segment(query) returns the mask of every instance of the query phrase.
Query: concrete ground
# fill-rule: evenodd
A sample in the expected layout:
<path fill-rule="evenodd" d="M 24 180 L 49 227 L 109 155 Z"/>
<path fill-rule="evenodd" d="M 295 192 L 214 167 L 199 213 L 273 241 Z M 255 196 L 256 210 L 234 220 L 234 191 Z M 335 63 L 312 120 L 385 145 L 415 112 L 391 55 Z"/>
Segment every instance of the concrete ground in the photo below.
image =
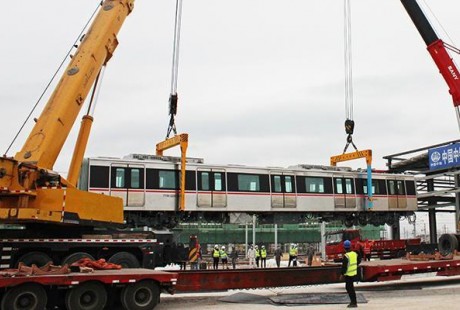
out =
<path fill-rule="evenodd" d="M 362 294 L 366 299 L 368 303 L 358 304 L 360 309 L 441 309 L 446 310 L 459 308 L 460 298 L 460 276 L 454 277 L 435 277 L 433 273 L 403 277 L 403 280 L 378 283 L 358 283 L 355 287 L 358 294 Z M 247 290 L 236 290 L 214 293 L 202 293 L 167 295 L 161 294 L 161 301 L 156 310 L 177 310 L 181 309 L 194 310 L 209 310 L 213 309 L 238 310 L 244 309 L 259 310 L 273 309 L 286 306 L 274 304 L 234 303 L 223 302 L 218 299 L 240 293 L 251 294 L 263 297 L 283 296 L 289 294 L 320 293 L 345 293 L 344 284 L 332 284 L 328 285 L 310 286 L 288 288 L 282 288 Z M 315 305 L 295 305 L 295 309 L 345 309 L 347 304 L 339 304 Z"/>

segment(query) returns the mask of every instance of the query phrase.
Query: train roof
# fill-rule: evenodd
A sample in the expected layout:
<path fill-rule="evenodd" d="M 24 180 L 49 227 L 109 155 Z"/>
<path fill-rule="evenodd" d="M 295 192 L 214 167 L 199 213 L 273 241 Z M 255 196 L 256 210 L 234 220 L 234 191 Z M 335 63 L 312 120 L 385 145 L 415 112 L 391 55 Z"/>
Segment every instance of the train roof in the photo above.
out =
<path fill-rule="evenodd" d="M 350 167 L 307 164 L 298 164 L 285 167 L 251 166 L 239 164 L 207 164 L 206 166 L 218 167 L 256 169 L 283 170 L 301 171 L 330 172 L 358 173 L 367 174 L 367 169 L 358 169 L 354 170 Z M 91 157 L 90 160 L 117 161 L 126 161 L 137 162 L 142 161 L 154 163 L 170 163 L 179 164 L 181 161 L 181 157 L 169 156 L 161 156 L 150 154 L 142 154 L 132 153 L 121 158 L 111 157 Z M 186 157 L 187 164 L 204 165 L 204 158 Z M 394 174 L 384 171 L 376 171 L 380 174 L 394 175 Z"/>

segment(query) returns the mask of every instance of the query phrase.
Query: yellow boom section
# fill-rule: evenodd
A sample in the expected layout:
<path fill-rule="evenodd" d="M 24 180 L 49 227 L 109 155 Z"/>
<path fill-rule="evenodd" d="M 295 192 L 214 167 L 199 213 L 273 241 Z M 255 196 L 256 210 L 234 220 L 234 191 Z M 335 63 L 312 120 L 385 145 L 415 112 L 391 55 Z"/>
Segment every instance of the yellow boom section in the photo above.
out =
<path fill-rule="evenodd" d="M 75 188 L 85 144 L 88 138 L 92 117 L 84 118 L 84 128 L 81 132 L 69 173 L 70 182 L 64 179 L 52 169 L 87 96 L 101 69 L 109 60 L 118 44 L 116 36 L 128 14 L 132 11 L 134 0 L 105 0 L 98 13 L 54 91 L 23 147 L 13 158 L 0 157 L 0 223 L 45 222 L 71 224 L 89 223 L 106 225 L 108 223 L 122 224 L 124 219 L 122 199 L 105 195 L 86 192 Z"/>
<path fill-rule="evenodd" d="M 83 39 L 77 51 L 62 77 L 20 152 L 16 154 L 15 159 L 20 162 L 31 162 L 41 168 L 52 169 L 85 100 L 101 68 L 111 57 L 118 44 L 117 35 L 127 15 L 132 11 L 134 0 L 105 0 L 91 27 Z"/>

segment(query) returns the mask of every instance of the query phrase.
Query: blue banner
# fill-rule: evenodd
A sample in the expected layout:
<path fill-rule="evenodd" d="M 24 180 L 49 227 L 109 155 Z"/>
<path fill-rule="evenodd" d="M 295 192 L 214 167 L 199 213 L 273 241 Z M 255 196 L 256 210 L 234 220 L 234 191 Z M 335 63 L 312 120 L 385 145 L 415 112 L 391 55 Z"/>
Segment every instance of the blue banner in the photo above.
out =
<path fill-rule="evenodd" d="M 451 145 L 432 149 L 428 150 L 429 162 L 429 166 L 430 170 L 443 169 L 456 166 L 460 166 L 460 143 L 456 143 Z"/>

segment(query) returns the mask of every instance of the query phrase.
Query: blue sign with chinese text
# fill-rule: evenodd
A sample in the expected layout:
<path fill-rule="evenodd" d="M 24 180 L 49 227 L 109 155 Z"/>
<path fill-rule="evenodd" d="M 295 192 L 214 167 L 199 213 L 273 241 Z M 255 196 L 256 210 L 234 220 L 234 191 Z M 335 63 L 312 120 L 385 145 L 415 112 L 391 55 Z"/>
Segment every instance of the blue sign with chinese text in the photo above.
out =
<path fill-rule="evenodd" d="M 429 162 L 429 166 L 430 170 L 443 169 L 460 165 L 460 143 L 455 143 L 448 146 L 441 147 L 429 150 L 428 152 Z"/>

